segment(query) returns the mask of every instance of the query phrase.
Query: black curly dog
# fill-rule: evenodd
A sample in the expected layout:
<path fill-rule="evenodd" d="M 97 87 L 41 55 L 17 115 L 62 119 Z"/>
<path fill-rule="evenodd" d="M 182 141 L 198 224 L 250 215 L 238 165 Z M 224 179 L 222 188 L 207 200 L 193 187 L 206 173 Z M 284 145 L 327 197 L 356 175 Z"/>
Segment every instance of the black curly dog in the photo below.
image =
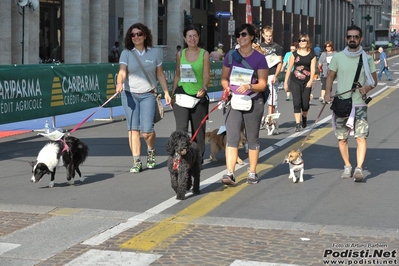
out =
<path fill-rule="evenodd" d="M 199 184 L 200 182 L 200 176 L 202 161 L 202 157 L 196 142 L 190 143 L 190 137 L 186 132 L 180 131 L 174 131 L 171 135 L 166 145 L 166 150 L 169 155 L 168 162 L 168 168 L 171 178 L 171 185 L 176 193 L 176 199 L 181 200 L 185 199 L 186 190 L 190 189 L 192 185 L 192 176 L 194 180 L 192 192 L 195 194 L 200 194 Z"/>

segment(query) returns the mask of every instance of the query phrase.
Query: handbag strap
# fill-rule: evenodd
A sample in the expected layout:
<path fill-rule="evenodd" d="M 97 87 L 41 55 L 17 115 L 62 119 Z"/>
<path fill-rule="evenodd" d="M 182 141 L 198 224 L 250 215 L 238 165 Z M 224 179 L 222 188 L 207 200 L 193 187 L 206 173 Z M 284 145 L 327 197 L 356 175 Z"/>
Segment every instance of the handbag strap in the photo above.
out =
<path fill-rule="evenodd" d="M 131 51 L 133 55 L 138 63 L 142 71 L 146 77 L 148 81 L 151 85 L 152 89 L 156 89 L 155 88 L 154 84 L 153 86 L 150 79 L 146 71 L 145 71 L 143 66 L 140 60 L 137 55 L 134 51 L 133 49 L 132 51 Z"/>

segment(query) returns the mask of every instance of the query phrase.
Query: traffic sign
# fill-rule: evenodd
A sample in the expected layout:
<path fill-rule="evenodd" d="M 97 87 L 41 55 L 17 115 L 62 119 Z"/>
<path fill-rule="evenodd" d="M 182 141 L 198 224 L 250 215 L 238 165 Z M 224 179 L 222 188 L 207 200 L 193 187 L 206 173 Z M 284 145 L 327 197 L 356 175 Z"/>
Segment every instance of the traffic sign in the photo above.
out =
<path fill-rule="evenodd" d="M 223 18 L 230 18 L 231 14 L 230 12 L 226 11 L 219 11 L 221 12 L 217 12 L 216 15 L 217 16 L 221 16 Z"/>
<path fill-rule="evenodd" d="M 229 20 L 228 23 L 228 35 L 234 35 L 235 29 L 235 20 Z"/>

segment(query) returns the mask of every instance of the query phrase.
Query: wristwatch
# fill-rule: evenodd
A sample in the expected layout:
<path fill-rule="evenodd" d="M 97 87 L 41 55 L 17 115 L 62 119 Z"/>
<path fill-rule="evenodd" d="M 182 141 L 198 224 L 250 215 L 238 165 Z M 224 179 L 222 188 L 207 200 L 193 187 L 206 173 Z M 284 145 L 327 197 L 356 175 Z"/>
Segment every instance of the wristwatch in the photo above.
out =
<path fill-rule="evenodd" d="M 252 91 L 253 89 L 252 84 L 249 84 L 249 90 Z"/>

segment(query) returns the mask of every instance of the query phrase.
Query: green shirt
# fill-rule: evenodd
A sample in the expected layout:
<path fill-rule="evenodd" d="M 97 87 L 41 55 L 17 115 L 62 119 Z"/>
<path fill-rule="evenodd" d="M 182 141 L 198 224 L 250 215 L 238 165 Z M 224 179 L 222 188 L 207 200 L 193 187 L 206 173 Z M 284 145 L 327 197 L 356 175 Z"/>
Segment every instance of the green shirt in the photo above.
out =
<path fill-rule="evenodd" d="M 350 90 L 352 86 L 356 72 L 358 63 L 359 61 L 359 57 L 349 57 L 342 51 L 334 55 L 329 65 L 329 69 L 336 72 L 337 78 L 337 94 Z M 352 95 L 352 99 L 354 104 L 360 104 L 365 102 L 362 100 L 362 96 L 359 91 L 360 90 L 355 90 Z M 362 66 L 358 81 L 360 84 L 365 85 L 367 79 L 364 70 Z M 371 73 L 376 72 L 376 67 L 372 57 L 368 55 L 368 63 Z M 350 92 L 338 97 L 344 99 L 349 98 L 351 94 Z"/>
<path fill-rule="evenodd" d="M 183 49 L 181 54 L 180 63 L 181 64 L 190 64 L 192 69 L 194 72 L 197 82 L 181 82 L 179 79 L 178 86 L 182 86 L 183 89 L 187 94 L 192 95 L 196 95 L 199 90 L 203 87 L 203 73 L 204 63 L 203 56 L 205 52 L 204 48 L 200 50 L 197 60 L 193 62 L 188 62 L 185 55 L 186 49 Z"/>

